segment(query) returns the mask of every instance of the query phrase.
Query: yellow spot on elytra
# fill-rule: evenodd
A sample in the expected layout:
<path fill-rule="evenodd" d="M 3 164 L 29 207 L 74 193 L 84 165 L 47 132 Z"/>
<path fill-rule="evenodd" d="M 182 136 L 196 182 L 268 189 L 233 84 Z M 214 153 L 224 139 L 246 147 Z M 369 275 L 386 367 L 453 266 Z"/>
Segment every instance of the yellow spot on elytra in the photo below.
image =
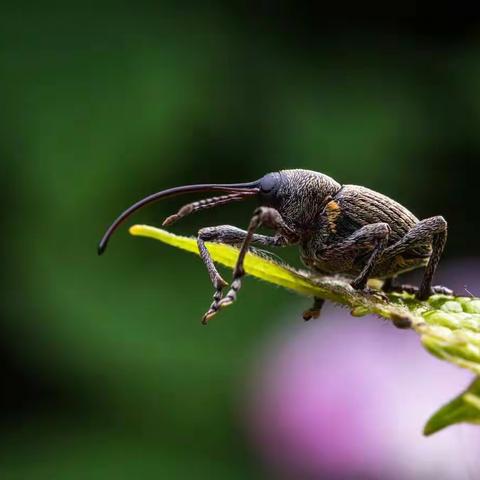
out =
<path fill-rule="evenodd" d="M 326 209 L 327 219 L 330 230 L 334 233 L 336 233 L 336 222 L 341 212 L 341 209 L 339 205 L 336 201 L 332 200 L 326 205 Z"/>

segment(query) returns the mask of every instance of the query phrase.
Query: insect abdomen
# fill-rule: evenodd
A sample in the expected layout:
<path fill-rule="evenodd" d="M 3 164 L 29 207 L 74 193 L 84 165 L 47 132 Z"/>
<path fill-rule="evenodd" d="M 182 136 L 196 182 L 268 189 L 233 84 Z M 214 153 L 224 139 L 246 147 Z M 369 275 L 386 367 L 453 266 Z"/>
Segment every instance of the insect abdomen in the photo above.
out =
<path fill-rule="evenodd" d="M 346 236 L 365 225 L 381 222 L 388 223 L 392 229 L 391 233 L 389 243 L 393 243 L 399 240 L 414 226 L 419 222 L 418 218 L 406 208 L 397 202 L 382 194 L 361 186 L 345 185 L 334 200 L 338 205 L 340 212 L 337 216 L 337 220 L 336 233 Z"/>

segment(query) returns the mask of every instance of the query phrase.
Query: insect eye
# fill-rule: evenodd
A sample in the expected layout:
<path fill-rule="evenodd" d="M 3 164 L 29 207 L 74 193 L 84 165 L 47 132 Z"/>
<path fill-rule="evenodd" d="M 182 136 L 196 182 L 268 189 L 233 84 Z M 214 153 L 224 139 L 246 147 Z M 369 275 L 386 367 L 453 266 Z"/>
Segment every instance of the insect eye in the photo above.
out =
<path fill-rule="evenodd" d="M 271 194 L 275 192 L 279 185 L 279 181 L 278 174 L 273 173 L 269 173 L 262 178 L 260 182 L 260 189 L 262 194 Z"/>

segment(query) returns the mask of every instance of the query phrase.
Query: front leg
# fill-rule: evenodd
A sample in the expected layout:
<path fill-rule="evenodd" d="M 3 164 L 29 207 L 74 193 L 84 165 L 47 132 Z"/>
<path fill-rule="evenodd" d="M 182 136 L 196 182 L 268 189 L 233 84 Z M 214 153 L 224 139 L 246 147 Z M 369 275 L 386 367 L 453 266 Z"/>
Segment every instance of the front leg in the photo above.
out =
<path fill-rule="evenodd" d="M 241 278 L 245 275 L 244 266 L 244 259 L 250 245 L 253 241 L 255 237 L 254 231 L 262 225 L 277 231 L 281 238 L 284 239 L 284 245 L 290 245 L 299 241 L 298 235 L 289 227 L 286 224 L 278 211 L 272 208 L 266 207 L 259 207 L 254 212 L 240 250 L 236 264 L 233 273 L 233 277 L 231 287 L 226 296 L 218 302 L 213 304 L 211 308 L 205 317 L 205 321 L 212 317 L 220 309 L 230 305 L 236 300 L 238 292 L 241 287 Z"/>
<path fill-rule="evenodd" d="M 220 275 L 205 245 L 205 241 L 240 246 L 247 236 L 248 232 L 229 225 L 203 228 L 198 232 L 197 243 L 201 259 L 203 260 L 214 288 L 213 302 L 203 317 L 202 323 L 206 324 L 208 320 L 217 312 L 222 295 L 223 288 L 228 284 Z M 270 236 L 254 234 L 250 243 L 264 246 L 277 247 L 281 247 L 287 245 L 287 239 L 281 235 Z"/>

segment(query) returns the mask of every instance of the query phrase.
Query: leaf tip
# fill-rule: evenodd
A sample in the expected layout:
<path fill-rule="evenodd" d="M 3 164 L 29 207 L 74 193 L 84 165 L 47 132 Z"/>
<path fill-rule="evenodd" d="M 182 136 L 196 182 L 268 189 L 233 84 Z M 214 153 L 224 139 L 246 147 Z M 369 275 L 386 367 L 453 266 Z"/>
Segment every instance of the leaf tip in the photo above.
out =
<path fill-rule="evenodd" d="M 423 431 L 423 435 L 426 436 L 430 436 L 445 427 L 443 426 L 435 425 L 435 423 L 430 421 L 429 421 L 425 424 Z"/>
<path fill-rule="evenodd" d="M 129 228 L 129 232 L 130 234 L 136 236 L 134 235 L 139 235 L 141 232 L 141 226 L 139 225 L 134 225 Z"/>

